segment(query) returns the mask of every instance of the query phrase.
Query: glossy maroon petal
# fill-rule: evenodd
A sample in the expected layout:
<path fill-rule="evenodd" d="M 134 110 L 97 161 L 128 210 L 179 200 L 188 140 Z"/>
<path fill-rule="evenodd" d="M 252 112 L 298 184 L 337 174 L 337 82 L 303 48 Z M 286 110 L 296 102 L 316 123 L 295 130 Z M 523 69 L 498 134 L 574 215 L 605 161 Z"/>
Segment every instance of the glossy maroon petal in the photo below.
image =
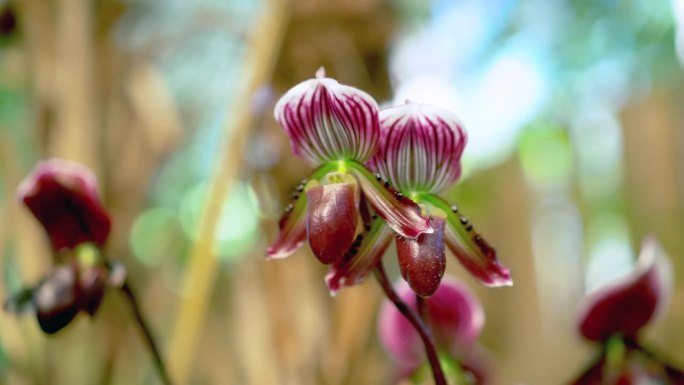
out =
<path fill-rule="evenodd" d="M 359 212 L 358 208 L 359 194 L 357 184 L 353 182 L 324 184 L 325 185 L 316 184 L 307 188 L 307 220 L 306 224 L 307 238 L 313 253 L 323 264 L 330 264 L 341 260 L 354 241 L 359 220 Z"/>
<path fill-rule="evenodd" d="M 342 259 L 333 265 L 330 270 L 325 279 L 331 295 L 335 295 L 340 288 L 352 286 L 359 283 L 364 280 L 369 273 L 376 267 L 393 238 L 393 233 L 384 223 L 381 219 L 376 219 L 370 227 L 368 231 L 359 235 Z"/>
<path fill-rule="evenodd" d="M 402 276 L 417 295 L 428 297 L 434 293 L 438 288 L 446 267 L 444 239 L 444 227 L 445 223 L 444 219 L 438 218 L 434 218 L 431 223 L 434 230 L 432 234 L 422 234 L 416 239 L 411 239 L 398 237 L 396 241 L 397 254 Z"/>
<path fill-rule="evenodd" d="M 380 110 L 381 139 L 379 148 L 370 163 L 372 168 L 379 171 L 401 190 L 409 192 L 436 192 L 453 184 L 461 177 L 461 158 L 467 139 L 462 123 L 454 114 L 447 110 L 427 105 L 408 102 L 404 105 Z"/>
<path fill-rule="evenodd" d="M 653 237 L 644 241 L 637 265 L 633 273 L 621 280 L 595 292 L 587 298 L 582 306 L 578 324 L 580 332 L 586 339 L 596 341 L 603 341 L 618 333 L 627 338 L 634 338 L 640 329 L 651 320 L 663 303 L 664 297 L 668 296 L 671 289 L 671 271 L 668 260 L 659 254 L 663 253 L 657 241 Z"/>
<path fill-rule="evenodd" d="M 332 78 L 326 78 L 322 68 L 316 78 L 305 81 L 290 89 L 276 104 L 274 114 L 275 118 L 288 134 L 294 152 L 314 165 L 345 159 L 352 159 L 362 162 L 367 161 L 376 150 L 379 134 L 378 108 L 375 100 L 366 93 L 358 89 L 340 84 Z"/>
<path fill-rule="evenodd" d="M 304 190 L 308 181 L 305 178 L 295 189 L 292 201 L 286 207 L 285 212 L 279 221 L 279 230 L 277 238 L 267 249 L 267 257 L 270 259 L 279 259 L 287 257 L 293 253 L 303 244 L 306 239 L 306 210 L 307 202 Z M 318 181 L 337 168 L 336 164 L 325 164 L 315 170 L 310 176 L 311 181 Z"/>
<path fill-rule="evenodd" d="M 479 302 L 475 296 L 465 285 L 446 276 L 437 290 L 427 301 L 428 316 L 438 350 L 455 355 L 459 352 L 465 352 L 469 350 L 482 329 L 484 322 L 484 312 Z M 382 345 L 385 349 L 400 366 L 417 368 L 424 362 L 425 356 L 424 349 L 420 338 L 413 327 L 391 302 L 386 301 L 382 306 L 379 318 L 379 334 Z M 412 309 L 416 310 L 416 298 L 414 292 L 405 282 L 397 287 L 398 294 Z"/>
<path fill-rule="evenodd" d="M 79 311 L 77 297 L 76 272 L 72 266 L 61 266 L 54 269 L 50 275 L 38 285 L 33 294 L 33 300 L 36 310 L 37 319 L 41 328 L 45 333 L 52 334 L 60 330 L 70 323 Z"/>
<path fill-rule="evenodd" d="M 18 187 L 17 196 L 31 211 L 44 227 L 55 249 L 73 248 L 82 243 L 91 242 L 99 246 L 104 244 L 110 232 L 111 224 L 109 215 L 103 206 L 98 195 L 96 178 L 92 172 L 82 165 L 57 159 L 52 159 L 38 164 L 31 174 Z"/>

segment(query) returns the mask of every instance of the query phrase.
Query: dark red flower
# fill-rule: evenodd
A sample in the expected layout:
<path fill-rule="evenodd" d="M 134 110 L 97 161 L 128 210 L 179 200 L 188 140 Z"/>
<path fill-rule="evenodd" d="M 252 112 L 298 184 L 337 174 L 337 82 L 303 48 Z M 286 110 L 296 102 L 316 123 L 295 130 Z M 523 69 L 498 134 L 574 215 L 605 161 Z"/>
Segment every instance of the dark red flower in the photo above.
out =
<path fill-rule="evenodd" d="M 396 195 L 391 186 L 377 179 L 364 165 L 376 152 L 380 135 L 377 104 L 370 95 L 358 89 L 341 84 L 326 76 L 321 68 L 314 79 L 307 80 L 290 89 L 275 105 L 274 117 L 287 133 L 294 153 L 318 168 L 296 188 L 292 195 L 293 200 L 287 207 L 279 223 L 280 230 L 276 239 L 267 249 L 268 257 L 274 259 L 288 257 L 308 239 L 313 252 L 321 262 L 333 266 L 326 282 L 333 293 L 340 287 L 357 283 L 374 267 L 380 254 L 367 254 L 359 251 L 370 249 L 354 243 L 362 236 L 363 227 L 359 213 L 361 197 L 390 228 L 402 236 L 412 238 L 433 231 L 428 218 L 422 215 L 418 206 L 410 200 Z M 373 234 L 365 234 L 371 239 L 378 238 Z"/>
<path fill-rule="evenodd" d="M 643 327 L 651 321 L 663 307 L 671 290 L 672 273 L 670 264 L 659 244 L 654 238 L 649 238 L 644 241 L 636 267 L 630 275 L 599 290 L 588 297 L 582 306 L 578 323 L 579 332 L 584 338 L 601 344 L 601 356 L 571 385 L 627 385 L 660 384 L 678 385 L 682 383 L 683 373 L 667 364 L 665 360 L 644 348 L 639 341 L 639 333 Z"/>
<path fill-rule="evenodd" d="M 614 335 L 618 334 L 626 338 L 634 339 L 641 328 L 646 325 L 663 305 L 664 300 L 668 297 L 671 290 L 671 271 L 668 260 L 660 256 L 661 250 L 655 239 L 649 238 L 644 242 L 636 268 L 633 273 L 623 279 L 595 292 L 587 298 L 582 306 L 578 322 L 579 330 L 584 338 L 594 341 L 604 341 Z"/>
<path fill-rule="evenodd" d="M 103 206 L 98 195 L 96 178 L 90 170 L 79 164 L 57 159 L 53 159 L 46 161 L 40 162 L 33 171 L 18 187 L 17 196 L 29 209 L 45 228 L 54 249 L 58 250 L 66 248 L 71 249 L 82 243 L 91 242 L 98 246 L 103 246 L 109 235 L 111 224 L 109 215 Z"/>
<path fill-rule="evenodd" d="M 496 252 L 459 212 L 437 195 L 439 191 L 456 183 L 461 176 L 461 156 L 468 138 L 460 120 L 451 112 L 437 107 L 408 102 L 404 105 L 380 110 L 380 122 L 381 136 L 378 151 L 369 162 L 370 167 L 388 178 L 398 189 L 401 194 L 418 203 L 423 214 L 433 218 L 432 224 L 438 234 L 424 234 L 415 239 L 397 237 L 397 247 L 402 273 L 417 294 L 425 296 L 435 290 L 444 271 L 444 244 L 448 247 L 463 266 L 467 270 L 482 283 L 489 286 L 506 286 L 512 284 L 509 270 L 498 261 Z"/>

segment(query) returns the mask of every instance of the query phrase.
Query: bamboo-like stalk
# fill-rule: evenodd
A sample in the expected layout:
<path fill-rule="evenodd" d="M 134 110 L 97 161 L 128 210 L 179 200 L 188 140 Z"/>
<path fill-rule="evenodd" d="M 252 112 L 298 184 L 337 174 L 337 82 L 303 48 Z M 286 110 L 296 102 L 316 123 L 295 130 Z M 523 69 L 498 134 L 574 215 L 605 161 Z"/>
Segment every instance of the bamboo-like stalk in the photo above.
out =
<path fill-rule="evenodd" d="M 224 143 L 211 179 L 200 225 L 200 234 L 191 251 L 189 266 L 183 278 L 184 289 L 169 347 L 169 368 L 173 382 L 181 385 L 189 382 L 194 361 L 197 344 L 206 314 L 217 271 L 217 261 L 212 252 L 215 241 L 214 236 L 226 196 L 233 188 L 243 157 L 244 150 L 253 118 L 251 104 L 256 91 L 269 79 L 275 57 L 279 47 L 287 9 L 285 0 L 271 0 L 265 2 L 260 19 L 252 23 L 254 27 L 248 43 L 244 68 L 247 74 L 238 94 L 228 112 L 224 126 Z"/>
<path fill-rule="evenodd" d="M 50 132 L 49 155 L 76 161 L 85 164 L 98 173 L 95 118 L 97 107 L 94 88 L 92 27 L 92 2 L 85 0 L 58 0 L 56 23 L 56 69 L 54 83 L 57 94 L 54 100 L 56 113 L 56 123 Z"/>

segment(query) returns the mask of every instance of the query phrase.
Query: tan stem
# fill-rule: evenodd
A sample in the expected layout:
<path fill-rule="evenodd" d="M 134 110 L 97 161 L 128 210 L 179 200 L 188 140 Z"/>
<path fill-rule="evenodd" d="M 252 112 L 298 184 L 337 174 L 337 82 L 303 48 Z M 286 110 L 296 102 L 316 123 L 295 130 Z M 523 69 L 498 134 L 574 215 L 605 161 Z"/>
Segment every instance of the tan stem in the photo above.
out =
<path fill-rule="evenodd" d="M 184 290 L 169 347 L 169 367 L 174 383 L 182 385 L 188 383 L 196 354 L 196 348 L 204 322 L 217 270 L 217 260 L 213 254 L 215 240 L 214 236 L 226 196 L 232 189 L 237 177 L 253 118 L 251 103 L 256 92 L 270 77 L 272 66 L 279 48 L 286 14 L 286 0 L 270 0 L 265 3 L 259 20 L 252 23 L 254 27 L 248 43 L 244 68 L 246 73 L 245 80 L 228 111 L 224 126 L 224 144 L 218 159 L 211 179 L 200 225 L 200 234 L 191 251 L 189 266 L 183 278 Z"/>

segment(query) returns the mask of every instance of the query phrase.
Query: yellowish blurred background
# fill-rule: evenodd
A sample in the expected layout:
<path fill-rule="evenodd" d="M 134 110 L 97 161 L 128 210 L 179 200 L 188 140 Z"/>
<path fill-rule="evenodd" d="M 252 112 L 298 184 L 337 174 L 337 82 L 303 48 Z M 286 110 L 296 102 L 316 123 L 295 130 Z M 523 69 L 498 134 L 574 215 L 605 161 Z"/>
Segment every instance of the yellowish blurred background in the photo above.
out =
<path fill-rule="evenodd" d="M 290 152 L 288 139 L 272 117 L 273 103 L 288 89 L 324 66 L 329 76 L 367 91 L 384 106 L 410 100 L 448 107 L 463 119 L 469 134 L 462 181 L 443 194 L 466 213 L 498 251 L 502 262 L 513 269 L 514 287 L 493 289 L 478 285 L 450 257 L 447 270 L 475 290 L 487 313 L 481 342 L 492 356 L 494 384 L 554 385 L 567 383 L 593 359 L 596 348 L 578 339 L 575 324 L 577 306 L 586 293 L 630 272 L 644 236 L 657 236 L 673 261 L 674 290 L 664 314 L 645 331 L 644 343 L 684 368 L 684 2 L 680 0 L 396 0 L 198 0 L 0 0 L 0 298 L 35 283 L 52 267 L 49 246 L 40 226 L 13 197 L 17 184 L 41 158 L 60 157 L 84 163 L 97 173 L 105 202 L 114 217 L 114 232 L 105 252 L 124 263 L 177 384 L 389 384 L 393 365 L 378 344 L 376 318 L 383 295 L 373 280 L 330 297 L 323 281 L 325 270 L 305 247 L 287 260 L 266 262 L 263 257 L 290 189 L 310 171 Z M 94 319 L 83 316 L 52 338 L 41 334 L 35 319 L 0 312 L 0 384 L 149 384 L 158 381 L 124 299 L 112 290 Z M 393 278 L 399 276 L 392 249 L 385 258 Z"/>

